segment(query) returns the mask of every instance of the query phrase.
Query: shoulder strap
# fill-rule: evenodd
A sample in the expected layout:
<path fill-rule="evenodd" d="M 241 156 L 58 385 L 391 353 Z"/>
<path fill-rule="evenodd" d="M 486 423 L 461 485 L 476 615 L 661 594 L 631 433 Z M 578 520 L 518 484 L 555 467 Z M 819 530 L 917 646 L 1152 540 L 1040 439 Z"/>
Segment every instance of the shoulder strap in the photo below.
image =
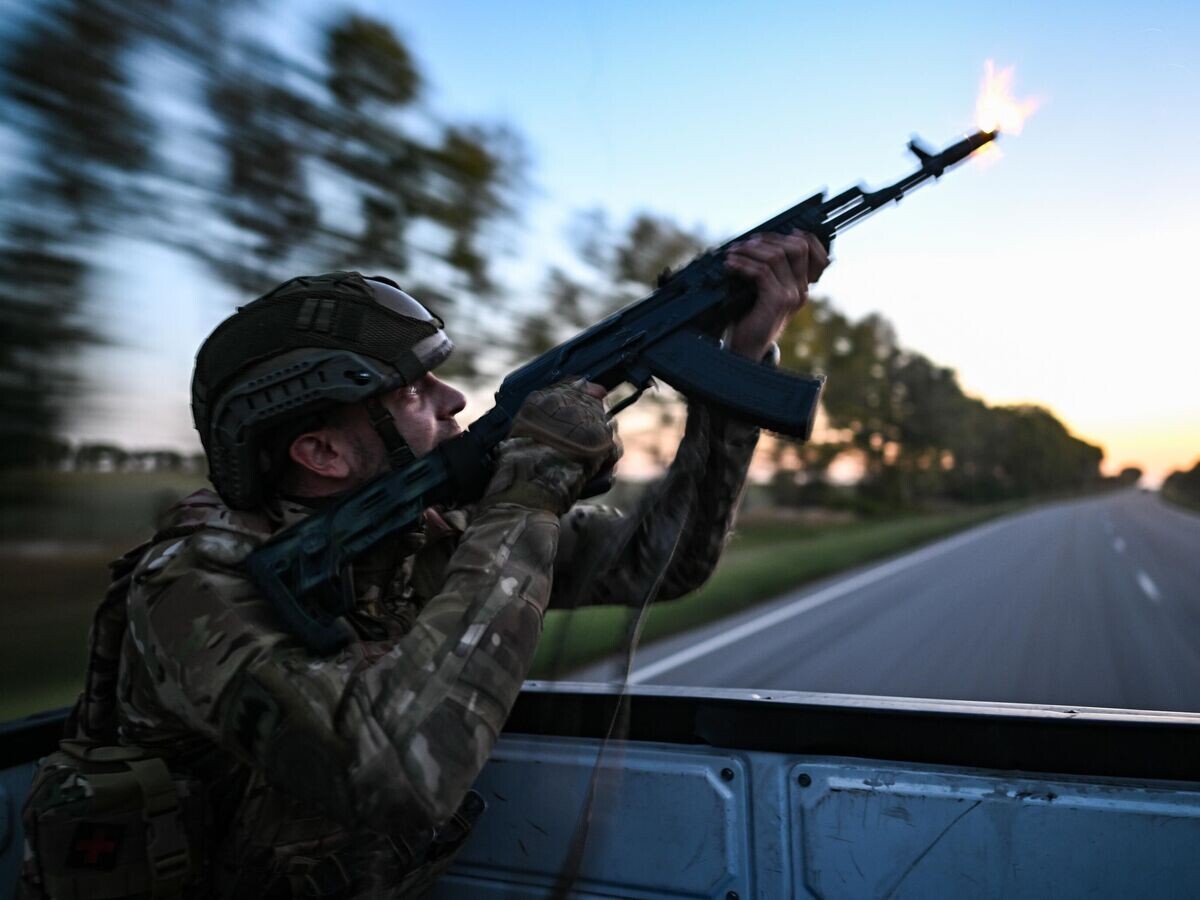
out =
<path fill-rule="evenodd" d="M 67 720 L 65 731 L 66 737 L 79 737 L 102 743 L 116 743 L 116 695 L 121 647 L 127 627 L 127 609 L 126 600 L 137 563 L 153 544 L 152 540 L 141 544 L 110 564 L 111 580 L 105 596 L 96 609 L 89 635 L 88 660 L 83 690 Z"/>

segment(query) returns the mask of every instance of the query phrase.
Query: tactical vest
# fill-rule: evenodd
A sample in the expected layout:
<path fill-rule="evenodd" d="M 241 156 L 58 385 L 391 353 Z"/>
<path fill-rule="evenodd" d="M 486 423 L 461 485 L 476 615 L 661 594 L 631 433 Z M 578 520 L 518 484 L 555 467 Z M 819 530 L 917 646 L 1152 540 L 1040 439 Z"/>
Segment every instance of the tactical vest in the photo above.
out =
<path fill-rule="evenodd" d="M 113 562 L 111 583 L 93 618 L 84 688 L 70 715 L 58 751 L 41 760 L 22 813 L 26 845 L 19 896 L 35 900 L 107 900 L 111 898 L 207 898 L 212 895 L 208 866 L 223 829 L 213 819 L 212 804 L 199 780 L 171 771 L 162 756 L 143 748 L 119 744 L 117 733 L 117 682 L 122 643 L 128 626 L 127 597 L 137 563 L 152 545 L 151 540 Z M 333 853 L 291 858 L 280 868 L 258 873 L 257 886 L 283 890 L 286 896 L 337 899 L 361 896 L 354 870 L 354 853 Z M 480 795 L 470 790 L 454 816 L 439 828 L 422 861 L 390 882 L 381 895 L 396 898 L 422 897 L 451 865 L 486 804 Z"/>
<path fill-rule="evenodd" d="M 162 757 L 141 748 L 116 744 L 116 672 L 126 620 L 126 599 L 134 567 L 150 544 L 143 544 L 112 564 L 111 585 L 96 612 L 89 638 L 89 660 L 84 689 L 67 722 L 67 735 L 56 752 L 41 760 L 22 814 L 26 844 L 21 884 L 26 897 L 81 900 L 105 900 L 109 898 L 179 898 L 200 875 L 204 833 L 204 804 L 200 783 L 171 773 Z"/>

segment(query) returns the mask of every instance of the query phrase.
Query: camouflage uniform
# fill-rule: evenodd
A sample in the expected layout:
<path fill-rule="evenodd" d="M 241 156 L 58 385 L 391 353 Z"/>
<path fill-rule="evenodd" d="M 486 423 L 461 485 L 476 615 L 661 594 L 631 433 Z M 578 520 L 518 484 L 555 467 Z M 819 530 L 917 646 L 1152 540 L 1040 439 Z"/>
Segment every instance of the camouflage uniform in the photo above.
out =
<path fill-rule="evenodd" d="M 120 665 L 91 675 L 87 691 L 102 697 L 106 678 L 118 677 L 116 728 L 120 742 L 161 751 L 174 771 L 184 771 L 206 784 L 213 823 L 200 897 L 407 896 L 420 894 L 449 862 L 477 810 L 459 806 L 488 757 L 528 671 L 547 607 L 639 603 L 677 533 L 680 541 L 658 597 L 670 599 L 693 590 L 710 574 L 724 545 L 758 431 L 693 406 L 674 464 L 631 516 L 598 506 L 576 505 L 557 517 L 553 503 L 530 502 L 522 487 L 539 479 L 521 465 L 546 465 L 531 440 L 511 438 L 487 493 L 473 510 L 453 510 L 427 520 L 425 530 L 386 543 L 353 565 L 357 608 L 349 618 L 360 640 L 333 657 L 314 657 L 281 626 L 240 565 L 247 554 L 267 536 L 312 511 L 285 501 L 254 511 L 231 511 L 210 491 L 197 492 L 176 507 L 133 573 Z M 78 721 L 81 733 L 89 730 L 87 703 Z"/>

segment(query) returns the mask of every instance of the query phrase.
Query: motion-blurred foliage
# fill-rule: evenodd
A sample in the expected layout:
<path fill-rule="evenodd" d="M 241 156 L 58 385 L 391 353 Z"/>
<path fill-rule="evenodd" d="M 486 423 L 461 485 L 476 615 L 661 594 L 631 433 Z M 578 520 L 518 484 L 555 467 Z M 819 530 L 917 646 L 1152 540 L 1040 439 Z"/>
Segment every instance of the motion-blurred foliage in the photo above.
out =
<path fill-rule="evenodd" d="M 486 295 L 495 288 L 489 269 L 489 229 L 512 215 L 522 176 L 521 140 L 503 126 L 441 122 L 422 103 L 422 77 L 405 45 L 388 25 L 347 12 L 329 19 L 307 42 L 315 51 L 272 46 L 245 23 L 270 14 L 271 0 L 189 3 L 182 0 L 44 0 L 5 22 L 0 64 L 0 157 L 5 161 L 0 218 L 0 468 L 45 461 L 59 451 L 48 447 L 80 383 L 70 361 L 80 348 L 103 337 L 92 324 L 101 302 L 90 278 L 105 265 L 135 279 L 108 256 L 121 238 L 151 242 L 195 257 L 247 299 L 296 272 L 351 267 L 386 271 L 434 301 Z"/>
<path fill-rule="evenodd" d="M 502 125 L 442 121 L 428 108 L 426 82 L 411 52 L 389 25 L 350 11 L 332 15 L 306 35 L 275 42 L 251 23 L 269 17 L 282 0 L 188 3 L 181 0 L 43 0 L 4 25 L 7 40 L 0 54 L 0 156 L 6 165 L 0 211 L 0 469 L 36 463 L 112 469 L 138 467 L 126 460 L 99 463 L 55 437 L 69 399 L 78 393 L 80 375 L 69 363 L 81 347 L 102 338 L 91 324 L 100 304 L 94 274 L 134 263 L 110 259 L 122 238 L 154 243 L 203 261 L 206 270 L 247 298 L 298 272 L 354 267 L 393 274 L 437 308 L 453 306 L 459 376 L 485 347 L 537 353 L 647 292 L 663 270 L 685 263 L 707 243 L 705 235 L 648 212 L 615 227 L 600 209 L 578 214 L 569 232 L 580 266 L 549 270 L 540 302 L 523 306 L 511 340 L 481 330 L 475 315 L 504 297 L 492 274 L 500 226 L 513 218 L 524 181 L 524 153 L 518 136 Z M 808 444 L 768 443 L 777 503 L 836 504 L 845 495 L 830 485 L 829 467 L 849 456 L 863 475 L 855 500 L 860 509 L 901 509 L 933 500 L 986 501 L 1087 487 L 1098 482 L 1102 450 L 1072 437 L 1051 413 L 1038 407 L 993 408 L 963 394 L 954 372 L 899 344 L 891 324 L 877 314 L 854 321 L 818 299 L 791 325 L 782 343 L 785 366 L 828 374 L 823 441 Z M 679 406 L 662 402 L 640 446 L 659 458 L 667 454 L 661 432 L 678 419 Z"/>

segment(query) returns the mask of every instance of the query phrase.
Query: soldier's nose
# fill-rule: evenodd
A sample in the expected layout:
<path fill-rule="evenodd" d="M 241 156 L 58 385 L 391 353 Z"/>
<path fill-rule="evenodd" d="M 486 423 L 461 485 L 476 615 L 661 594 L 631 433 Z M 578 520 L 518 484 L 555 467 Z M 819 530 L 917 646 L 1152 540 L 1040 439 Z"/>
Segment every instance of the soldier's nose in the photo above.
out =
<path fill-rule="evenodd" d="M 454 388 L 447 386 L 447 394 L 444 404 L 445 416 L 451 418 L 455 416 L 465 408 L 466 404 L 466 399 L 464 394 Z"/>

